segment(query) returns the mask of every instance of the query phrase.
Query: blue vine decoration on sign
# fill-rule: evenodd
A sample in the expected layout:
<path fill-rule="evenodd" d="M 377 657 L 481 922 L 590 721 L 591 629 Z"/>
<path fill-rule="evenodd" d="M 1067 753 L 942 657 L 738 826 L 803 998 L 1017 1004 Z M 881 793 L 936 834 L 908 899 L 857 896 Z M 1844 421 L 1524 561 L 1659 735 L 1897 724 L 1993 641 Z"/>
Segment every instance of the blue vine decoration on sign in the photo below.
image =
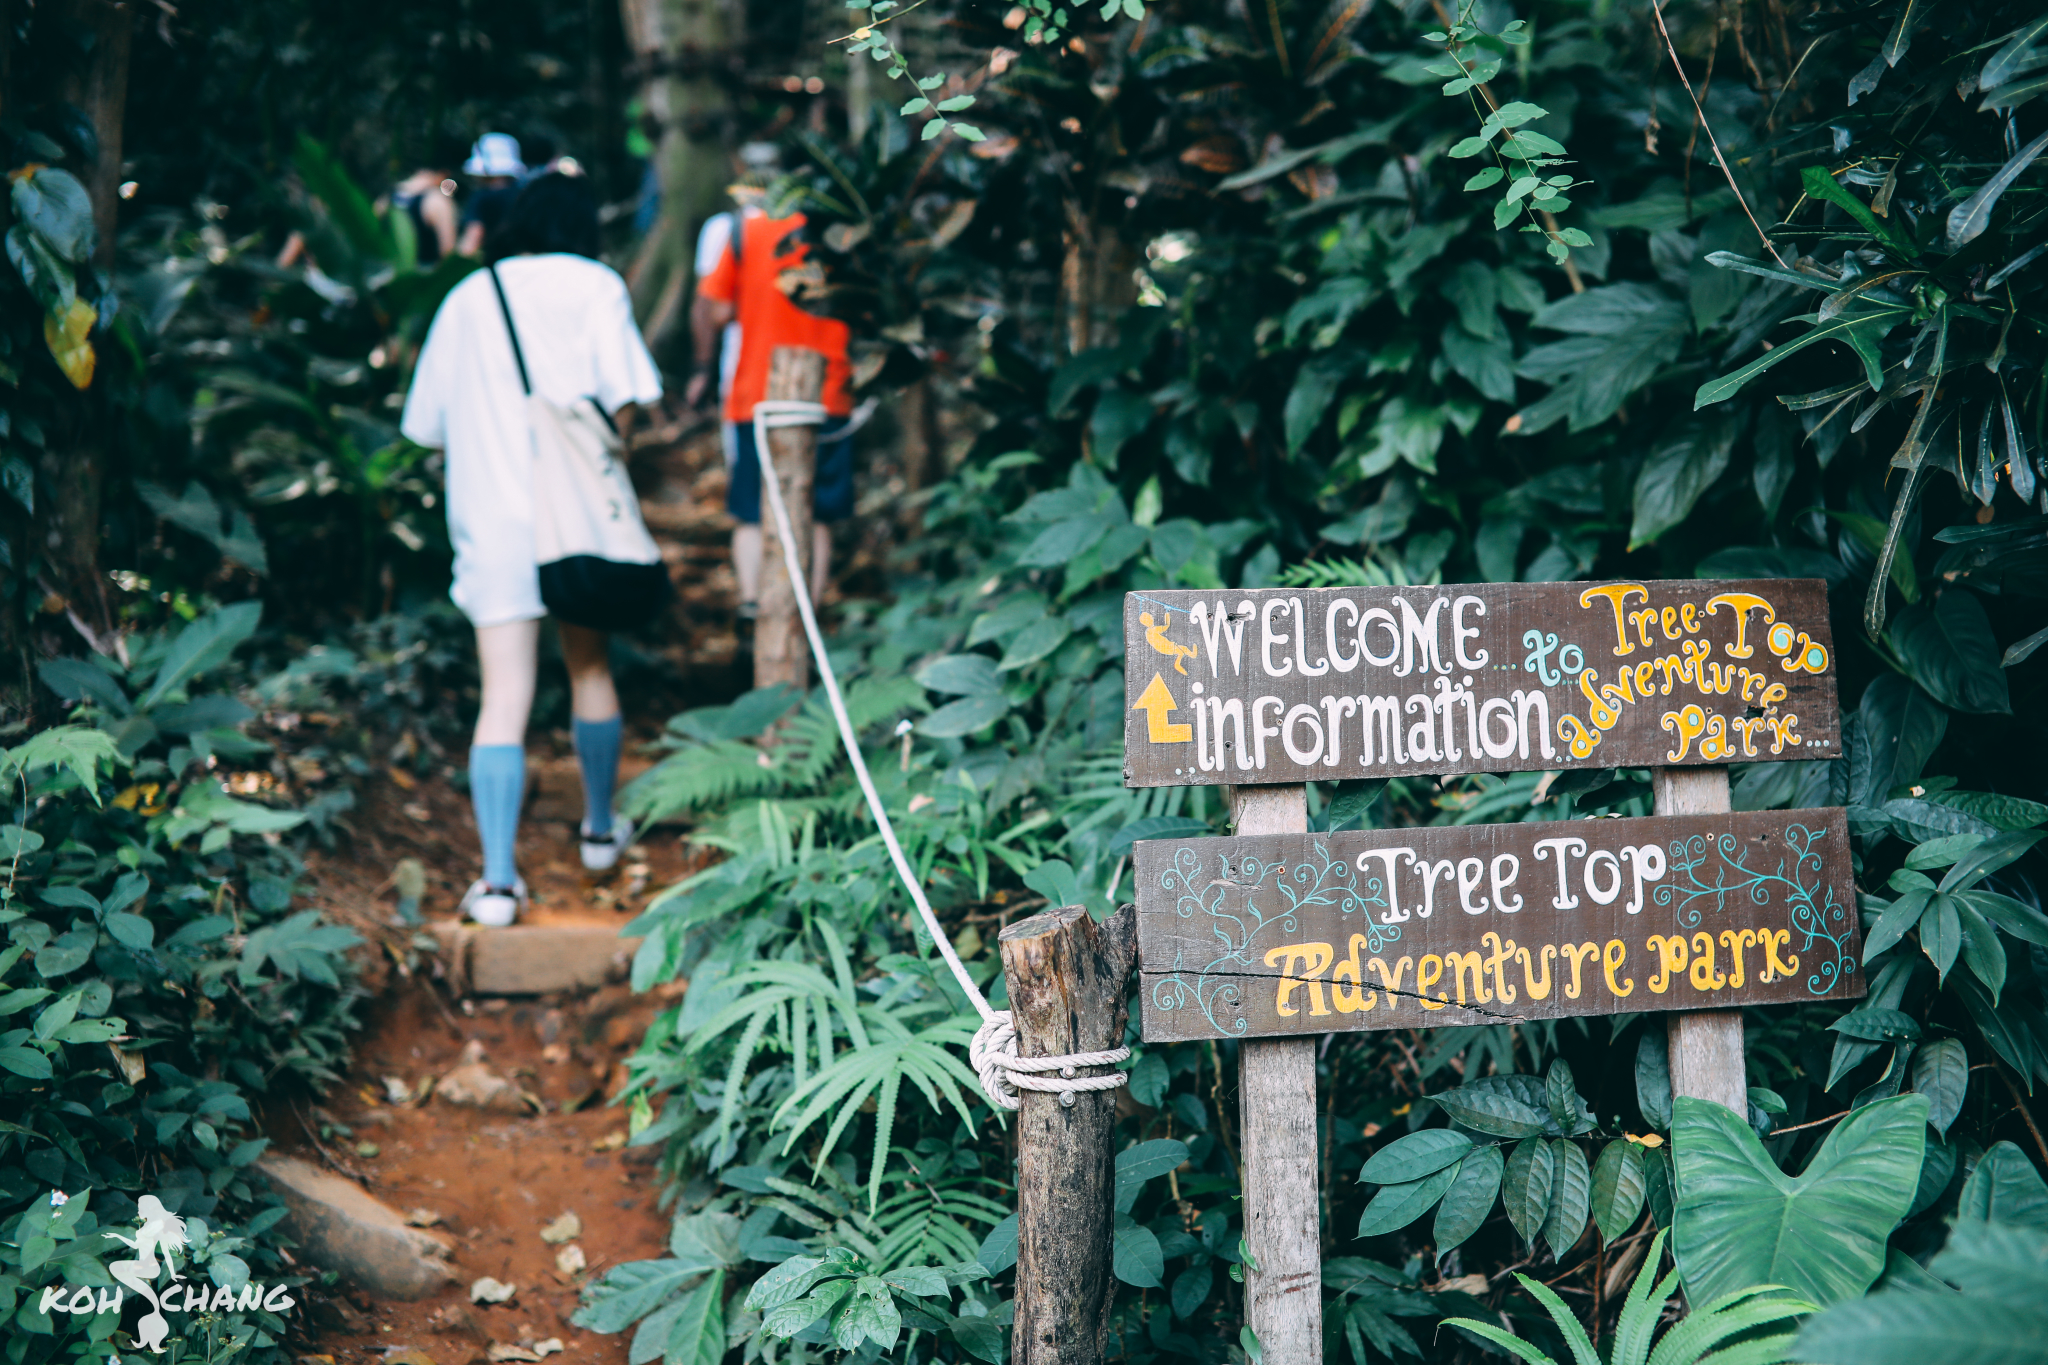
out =
<path fill-rule="evenodd" d="M 1856 968 L 1847 948 L 1854 925 L 1847 908 L 1837 903 L 1833 887 L 1821 877 L 1825 862 L 1818 848 L 1827 831 L 1789 823 L 1783 837 L 1791 853 L 1789 874 L 1784 858 L 1775 872 L 1760 872 L 1746 865 L 1748 854 L 1734 834 L 1694 835 L 1670 844 L 1668 865 L 1673 879 L 1656 886 L 1651 897 L 1656 904 L 1673 908 L 1676 921 L 1688 930 L 1701 924 L 1702 908 L 1723 912 L 1730 897 L 1744 897 L 1757 906 L 1770 905 L 1774 891 L 1784 898 L 1792 930 L 1802 935 L 1801 955 L 1814 953 L 1816 944 L 1826 944 L 1819 954 L 1823 961 L 1806 982 L 1810 995 L 1824 995 Z"/>
<path fill-rule="evenodd" d="M 1214 876 L 1205 873 L 1202 852 L 1192 846 L 1180 846 L 1159 878 L 1160 890 L 1174 896 L 1174 913 L 1189 921 L 1205 920 L 1221 951 L 1191 976 L 1183 970 L 1184 951 L 1177 951 L 1172 972 L 1152 985 L 1152 1003 L 1159 1011 L 1198 1008 L 1217 1035 L 1242 1036 L 1249 1024 L 1242 1012 L 1243 977 L 1251 974 L 1265 951 L 1299 930 L 1300 911 L 1333 906 L 1340 915 L 1360 914 L 1369 950 L 1376 955 L 1401 936 L 1399 927 L 1374 921 L 1368 908 L 1387 909 L 1384 885 L 1380 877 L 1360 874 L 1347 862 L 1331 859 L 1325 841 L 1315 840 L 1310 849 L 1320 866 L 1243 856 L 1235 859 L 1219 852 Z M 1218 1020 L 1219 1009 L 1229 1017 L 1229 1023 Z"/>

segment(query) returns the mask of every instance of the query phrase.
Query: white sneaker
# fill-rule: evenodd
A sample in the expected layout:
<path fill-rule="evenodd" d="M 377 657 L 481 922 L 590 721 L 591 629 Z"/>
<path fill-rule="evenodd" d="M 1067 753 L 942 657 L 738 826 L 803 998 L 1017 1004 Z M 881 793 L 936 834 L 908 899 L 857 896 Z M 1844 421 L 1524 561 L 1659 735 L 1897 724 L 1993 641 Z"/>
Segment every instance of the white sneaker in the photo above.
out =
<path fill-rule="evenodd" d="M 523 878 L 517 878 L 510 889 L 492 886 L 480 877 L 466 891 L 459 905 L 459 912 L 483 927 L 508 927 L 516 921 L 528 900 L 528 888 Z"/>
<path fill-rule="evenodd" d="M 614 812 L 611 830 L 603 836 L 590 835 L 587 821 L 580 827 L 581 839 L 580 849 L 583 866 L 589 871 L 607 871 L 614 867 L 625 850 L 632 843 L 636 827 L 630 819 Z"/>

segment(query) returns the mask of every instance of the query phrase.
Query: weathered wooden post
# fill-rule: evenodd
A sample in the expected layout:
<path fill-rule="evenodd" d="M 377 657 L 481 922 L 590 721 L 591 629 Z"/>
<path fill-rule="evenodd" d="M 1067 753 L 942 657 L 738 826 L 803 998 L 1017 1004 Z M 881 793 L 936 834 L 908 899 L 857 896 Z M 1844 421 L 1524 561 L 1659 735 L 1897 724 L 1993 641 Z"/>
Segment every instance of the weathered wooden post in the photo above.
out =
<path fill-rule="evenodd" d="M 1019 1211 L 1013 1355 L 1015 1365 L 1099 1365 L 1105 1355 L 1112 1298 L 1115 1090 L 1060 1094 L 1022 1090 L 1017 1122 Z M 1111 1050 L 1121 1046 L 1127 1018 L 1125 987 L 1135 955 L 1135 911 L 1128 906 L 1098 926 L 1082 906 L 1068 906 L 1031 917 L 1004 928 L 999 940 L 1020 1058 L 1042 1058 Z"/>
<path fill-rule="evenodd" d="M 1322 1331 L 1315 1037 L 1250 1039 L 1241 1043 L 1239 1075 L 1244 1236 L 1257 1267 L 1245 1267 L 1245 1317 L 1262 1347 L 1263 1359 L 1277 1364 L 1320 1361 Z M 1307 833 L 1306 787 L 1290 785 L 1234 788 L 1234 826 L 1237 836 Z"/>
<path fill-rule="evenodd" d="M 1745 1116 L 1748 1112 L 1743 1021 L 1739 1009 L 1677 1012 L 1667 1017 L 1668 1059 L 1673 1096 L 1687 1095 L 1714 1100 Z M 1727 768 L 1720 767 L 1660 768 L 1652 770 L 1654 813 L 1661 816 L 1729 813 L 1732 809 Z"/>
<path fill-rule="evenodd" d="M 754 687 L 759 688 L 786 682 L 801 690 L 808 686 L 808 648 L 774 520 L 762 516 L 762 558 L 759 606 L 754 645 Z M 779 475 L 782 496 L 791 521 L 797 556 L 808 576 L 811 563 L 816 441 L 816 426 L 793 425 L 768 429 L 766 439 L 775 470 L 762 469 L 762 478 Z M 826 366 L 824 354 L 807 348 L 775 347 L 765 391 L 767 400 L 817 402 L 822 396 Z"/>

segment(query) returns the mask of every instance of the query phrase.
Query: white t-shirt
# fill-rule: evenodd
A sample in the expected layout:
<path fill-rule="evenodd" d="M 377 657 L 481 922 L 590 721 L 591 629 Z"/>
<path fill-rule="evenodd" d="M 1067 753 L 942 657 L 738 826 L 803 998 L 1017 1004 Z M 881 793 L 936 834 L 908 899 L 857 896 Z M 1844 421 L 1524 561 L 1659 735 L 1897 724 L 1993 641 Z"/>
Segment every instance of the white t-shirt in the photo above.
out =
<path fill-rule="evenodd" d="M 735 224 L 735 215 L 731 212 L 720 212 L 707 218 L 700 230 L 695 253 L 695 275 L 701 281 L 716 270 L 731 240 Z M 727 323 L 721 334 L 721 352 L 718 363 L 719 397 L 722 401 L 729 391 L 733 374 L 739 360 L 742 336 L 741 324 L 737 320 Z"/>
<path fill-rule="evenodd" d="M 489 274 L 479 269 L 450 291 L 433 320 L 414 372 L 400 429 L 419 445 L 446 449 L 446 514 L 456 557 L 452 598 L 477 627 L 544 616 L 535 561 L 531 438 L 518 368 Z M 569 253 L 511 257 L 498 266 L 534 391 L 561 406 L 594 397 L 609 414 L 628 404 L 655 402 L 663 392 L 660 376 L 633 320 L 628 287 L 615 271 L 599 262 Z"/>

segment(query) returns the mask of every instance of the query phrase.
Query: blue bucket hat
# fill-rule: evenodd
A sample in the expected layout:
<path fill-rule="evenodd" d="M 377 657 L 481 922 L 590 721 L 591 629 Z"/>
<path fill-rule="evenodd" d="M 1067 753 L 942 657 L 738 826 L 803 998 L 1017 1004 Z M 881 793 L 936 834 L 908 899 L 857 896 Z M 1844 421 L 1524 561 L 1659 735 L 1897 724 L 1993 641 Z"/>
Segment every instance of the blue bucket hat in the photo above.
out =
<path fill-rule="evenodd" d="M 478 139 L 462 169 L 467 175 L 494 177 L 502 176 L 511 177 L 524 174 L 526 168 L 521 158 L 521 150 L 517 139 L 507 133 L 485 133 Z"/>

